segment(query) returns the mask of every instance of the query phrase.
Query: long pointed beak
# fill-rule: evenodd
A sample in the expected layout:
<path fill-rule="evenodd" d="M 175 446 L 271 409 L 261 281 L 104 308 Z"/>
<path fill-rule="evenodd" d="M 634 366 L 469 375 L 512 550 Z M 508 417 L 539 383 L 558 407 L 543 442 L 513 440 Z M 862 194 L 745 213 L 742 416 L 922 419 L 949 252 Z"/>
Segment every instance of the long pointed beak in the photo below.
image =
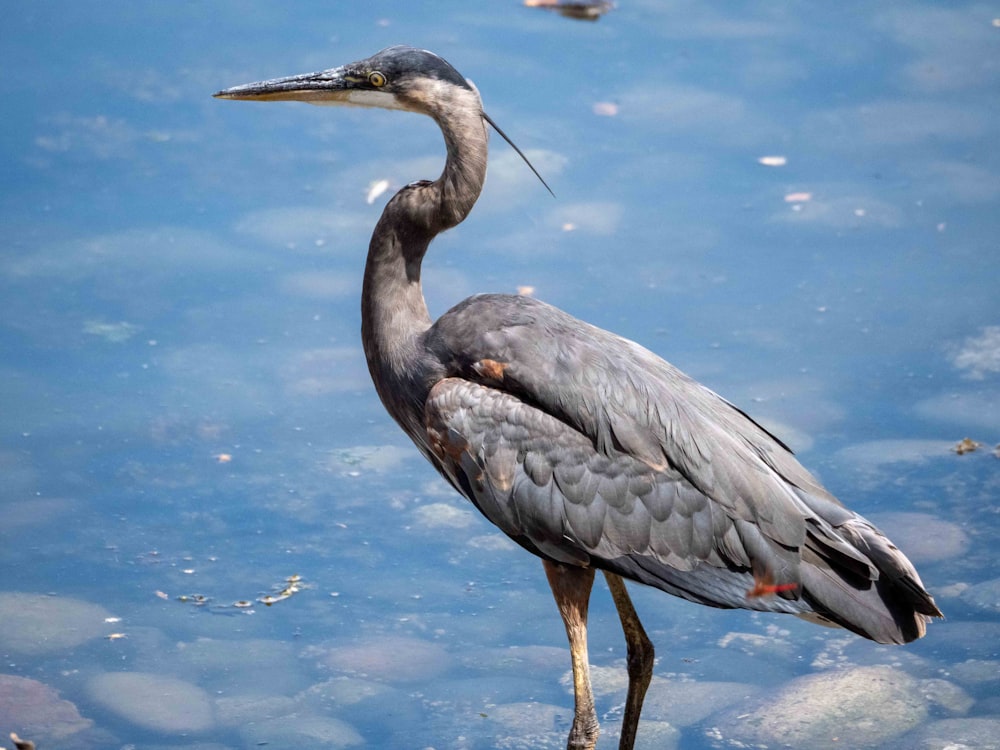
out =
<path fill-rule="evenodd" d="M 358 81 L 346 75 L 344 68 L 336 68 L 313 73 L 283 77 L 236 86 L 214 93 L 214 97 L 223 99 L 257 101 L 302 101 L 319 104 L 350 104 L 351 94 L 357 92 L 356 86 Z"/>

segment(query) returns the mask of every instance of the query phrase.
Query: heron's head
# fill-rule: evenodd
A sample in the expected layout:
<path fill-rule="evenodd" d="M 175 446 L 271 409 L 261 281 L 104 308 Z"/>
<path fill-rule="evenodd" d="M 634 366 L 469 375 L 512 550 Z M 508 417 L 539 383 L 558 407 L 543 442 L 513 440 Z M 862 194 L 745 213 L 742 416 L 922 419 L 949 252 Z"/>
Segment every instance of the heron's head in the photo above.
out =
<path fill-rule="evenodd" d="M 318 105 L 343 105 L 406 110 L 434 116 L 443 107 L 452 106 L 457 98 L 481 108 L 478 93 L 473 85 L 465 79 L 444 59 L 428 51 L 405 46 L 392 46 L 366 59 L 320 72 L 284 77 L 247 84 L 220 91 L 213 96 L 225 99 L 261 101 L 302 101 Z"/>
<path fill-rule="evenodd" d="M 429 115 L 436 120 L 443 130 L 458 121 L 488 123 L 513 147 L 551 194 L 552 190 L 523 153 L 483 110 L 481 98 L 475 86 L 444 59 L 426 50 L 401 45 L 387 48 L 366 59 L 323 71 L 267 80 L 234 87 L 217 92 L 214 96 L 223 99 L 258 101 L 302 101 L 318 105 L 342 105 L 404 110 Z"/>

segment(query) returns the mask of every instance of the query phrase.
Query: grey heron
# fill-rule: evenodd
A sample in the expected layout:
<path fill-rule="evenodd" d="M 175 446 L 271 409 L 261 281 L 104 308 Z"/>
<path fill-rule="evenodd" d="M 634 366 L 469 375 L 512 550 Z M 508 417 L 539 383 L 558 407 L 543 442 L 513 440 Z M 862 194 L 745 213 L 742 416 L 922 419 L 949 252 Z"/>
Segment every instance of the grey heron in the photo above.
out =
<path fill-rule="evenodd" d="M 434 236 L 463 222 L 479 197 L 487 170 L 487 118 L 478 90 L 441 57 L 424 50 L 397 45 L 342 67 L 233 87 L 214 95 L 225 99 L 364 106 L 412 111 L 433 118 L 443 133 L 448 157 L 439 179 L 407 184 L 387 203 L 370 241 L 361 296 L 363 345 L 374 386 L 387 411 L 450 484 L 514 541 L 541 559 L 569 639 L 576 710 L 567 747 L 593 749 L 599 730 L 589 674 L 587 647 L 588 604 L 596 570 L 603 572 L 620 616 L 627 645 L 628 692 L 619 748 L 632 748 L 653 665 L 653 647 L 633 607 L 623 578 L 708 606 L 787 613 L 847 629 L 880 643 L 906 643 L 924 635 L 928 619 L 942 615 L 910 562 L 877 527 L 842 505 L 801 465 L 786 446 L 745 413 L 640 345 L 588 324 L 534 298 L 486 293 L 464 300 L 433 322 L 421 290 L 421 263 Z"/>

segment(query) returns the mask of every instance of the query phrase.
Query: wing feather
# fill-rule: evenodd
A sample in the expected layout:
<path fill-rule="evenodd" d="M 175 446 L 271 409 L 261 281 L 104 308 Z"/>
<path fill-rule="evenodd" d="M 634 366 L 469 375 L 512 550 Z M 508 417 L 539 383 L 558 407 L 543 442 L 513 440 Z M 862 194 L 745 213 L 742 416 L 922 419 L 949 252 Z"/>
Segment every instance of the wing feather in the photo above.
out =
<path fill-rule="evenodd" d="M 703 604 L 810 614 L 883 642 L 910 640 L 922 634 L 927 617 L 940 614 L 909 561 L 874 526 L 842 506 L 795 458 L 788 448 L 743 412 L 641 346 L 577 320 L 555 308 L 525 297 L 485 295 L 470 298 L 441 317 L 424 336 L 424 346 L 444 365 L 445 377 L 432 385 L 425 403 L 426 450 L 436 458 L 439 470 L 497 526 L 532 552 L 565 563 L 599 566 Z M 766 596 L 746 596 L 759 579 L 797 586 Z"/>
<path fill-rule="evenodd" d="M 643 347 L 575 319 L 556 309 L 529 298 L 482 295 L 470 299 L 441 318 L 427 335 L 427 345 L 450 366 L 450 374 L 505 390 L 575 428 L 605 457 L 625 453 L 659 471 L 670 469 L 679 473 L 700 492 L 726 508 L 729 513 L 761 526 L 770 537 L 787 546 L 801 546 L 806 533 L 801 513 L 785 514 L 784 507 L 800 505 L 792 485 L 836 502 L 794 458 L 786 447 L 735 407 Z M 487 368 L 501 377 L 483 377 L 482 361 L 502 363 L 502 368 Z M 491 325 L 490 316 L 501 318 Z"/>
<path fill-rule="evenodd" d="M 453 484 L 467 489 L 473 503 L 500 529 L 530 550 L 561 561 L 627 571 L 635 565 L 628 560 L 644 558 L 645 577 L 668 591 L 716 606 L 805 611 L 806 604 L 778 599 L 747 602 L 745 593 L 753 584 L 753 569 L 785 569 L 794 576 L 794 564 L 783 560 L 789 551 L 765 539 L 753 525 L 730 517 L 674 470 L 658 471 L 623 452 L 610 457 L 598 452 L 587 438 L 560 421 L 506 393 L 457 378 L 446 378 L 434 386 L 425 404 L 428 446 Z M 722 572 L 733 578 L 728 587 L 712 594 L 707 586 L 696 586 L 697 596 L 689 593 L 686 578 L 717 579 Z"/>

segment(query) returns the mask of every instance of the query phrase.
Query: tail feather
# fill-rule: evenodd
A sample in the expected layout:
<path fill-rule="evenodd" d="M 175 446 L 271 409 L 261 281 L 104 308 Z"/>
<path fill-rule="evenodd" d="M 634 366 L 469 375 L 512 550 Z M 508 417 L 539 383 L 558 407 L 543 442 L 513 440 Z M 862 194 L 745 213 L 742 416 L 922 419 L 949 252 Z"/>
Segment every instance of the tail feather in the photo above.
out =
<path fill-rule="evenodd" d="M 879 643 L 906 643 L 922 637 L 931 618 L 943 616 L 932 598 L 925 589 L 914 567 L 901 551 L 873 525 L 859 516 L 853 516 L 832 530 L 871 562 L 871 572 L 866 574 L 858 568 L 856 555 L 842 556 L 818 528 L 809 538 L 803 551 L 803 595 L 813 607 L 818 615 Z"/>
<path fill-rule="evenodd" d="M 843 525 L 840 530 L 850 537 L 856 546 L 864 551 L 873 562 L 883 576 L 887 576 L 897 593 L 920 613 L 934 617 L 941 617 L 942 615 L 929 593 L 925 590 L 917 572 L 911 562 L 882 532 L 865 519 L 857 516 L 853 521 Z"/>

